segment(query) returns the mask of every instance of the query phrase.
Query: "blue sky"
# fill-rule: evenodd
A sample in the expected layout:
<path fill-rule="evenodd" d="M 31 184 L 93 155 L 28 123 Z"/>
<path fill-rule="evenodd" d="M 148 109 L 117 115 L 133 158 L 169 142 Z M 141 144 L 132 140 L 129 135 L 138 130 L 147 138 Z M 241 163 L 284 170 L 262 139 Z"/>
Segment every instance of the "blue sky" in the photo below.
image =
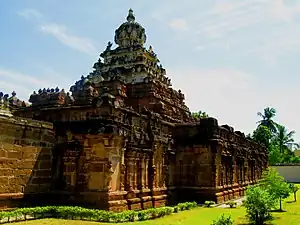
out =
<path fill-rule="evenodd" d="M 296 136 L 300 142 L 300 107 L 298 95 L 299 76 L 300 32 L 300 2 L 296 0 L 191 0 L 181 1 L 177 0 L 149 1 L 134 0 L 130 1 L 116 0 L 112 1 L 94 0 L 85 1 L 79 0 L 53 0 L 49 1 L 31 0 L 7 0 L 0 3 L 0 90 L 9 93 L 14 89 L 18 96 L 27 100 L 34 89 L 60 86 L 66 89 L 83 75 L 88 74 L 99 55 L 105 48 L 108 41 L 114 41 L 114 30 L 125 20 L 129 8 L 133 8 L 136 18 L 146 29 L 147 39 L 146 46 L 152 45 L 172 81 L 174 88 L 182 90 L 185 94 L 187 104 L 192 111 L 202 110 L 214 117 L 218 118 L 220 124 L 228 124 L 246 133 L 251 132 L 256 126 L 257 112 L 268 106 L 277 108 L 277 121 L 298 132 Z"/>

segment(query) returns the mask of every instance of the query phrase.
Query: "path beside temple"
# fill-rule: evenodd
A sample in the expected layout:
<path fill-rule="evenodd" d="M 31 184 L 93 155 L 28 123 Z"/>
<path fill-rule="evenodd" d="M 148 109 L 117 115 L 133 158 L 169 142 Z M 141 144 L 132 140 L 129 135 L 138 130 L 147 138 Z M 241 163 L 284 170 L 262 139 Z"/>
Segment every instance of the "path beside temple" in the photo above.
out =
<path fill-rule="evenodd" d="M 234 200 L 233 201 L 237 203 L 237 207 L 238 206 L 242 205 L 243 201 L 246 199 L 245 195 L 244 197 Z M 229 205 L 228 205 L 226 203 L 216 206 L 216 208 L 229 208 Z"/>

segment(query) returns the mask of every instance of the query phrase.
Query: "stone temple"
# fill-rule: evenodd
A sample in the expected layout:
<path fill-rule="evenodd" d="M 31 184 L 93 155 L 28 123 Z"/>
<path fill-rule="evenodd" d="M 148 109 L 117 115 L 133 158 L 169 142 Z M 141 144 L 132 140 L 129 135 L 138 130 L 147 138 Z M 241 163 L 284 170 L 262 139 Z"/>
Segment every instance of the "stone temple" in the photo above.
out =
<path fill-rule="evenodd" d="M 0 92 L 0 208 L 7 208 L 38 204 L 73 204 L 117 211 L 155 207 L 185 201 L 196 201 L 200 203 L 207 200 L 221 202 L 242 196 L 247 186 L 255 183 L 260 179 L 262 171 L 267 165 L 267 153 L 265 147 L 245 138 L 244 134 L 227 125 L 219 126 L 217 120 L 213 118 L 193 119 L 189 110 L 184 101 L 184 94 L 172 88 L 171 83 L 151 46 L 147 50 L 144 46 L 146 39 L 145 29 L 136 21 L 132 10 L 130 10 L 127 19 L 115 32 L 115 49 L 110 41 L 94 66 L 94 70 L 89 75 L 81 77 L 70 89 L 70 93 L 57 89 L 41 89 L 31 95 L 29 101 L 33 104 L 27 105 L 16 97 L 15 91 L 11 96 Z"/>

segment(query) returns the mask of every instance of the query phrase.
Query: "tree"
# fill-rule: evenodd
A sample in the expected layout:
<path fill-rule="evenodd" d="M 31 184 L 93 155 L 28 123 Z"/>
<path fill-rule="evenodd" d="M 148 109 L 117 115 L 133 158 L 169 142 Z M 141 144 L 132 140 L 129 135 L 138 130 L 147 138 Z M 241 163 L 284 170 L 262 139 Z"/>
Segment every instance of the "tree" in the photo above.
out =
<path fill-rule="evenodd" d="M 280 153 L 282 154 L 286 151 L 284 150 L 292 149 L 293 145 L 294 146 L 298 147 L 298 144 L 294 142 L 293 136 L 295 135 L 295 131 L 292 131 L 288 132 L 285 126 L 277 124 L 277 131 L 275 135 L 275 140 L 277 143 L 279 147 Z"/>
<path fill-rule="evenodd" d="M 276 109 L 269 107 L 265 108 L 263 113 L 259 112 L 257 113 L 262 119 L 256 123 L 258 123 L 258 127 L 253 132 L 252 137 L 247 136 L 248 140 L 249 138 L 256 141 L 261 144 L 265 145 L 268 151 L 269 155 L 269 163 L 272 165 L 277 163 L 281 163 L 300 162 L 300 158 L 296 157 L 292 147 L 300 147 L 300 145 L 296 143 L 293 138 L 295 131 L 288 132 L 285 126 L 281 125 L 274 121 L 274 118 L 276 114 Z"/>
<path fill-rule="evenodd" d="M 207 113 L 203 111 L 199 110 L 201 111 L 195 112 L 192 113 L 192 117 L 196 119 L 207 118 L 209 117 Z"/>
<path fill-rule="evenodd" d="M 269 149 L 269 155 L 268 160 L 269 158 L 269 163 L 270 165 L 274 165 L 278 163 L 282 163 L 284 160 L 283 155 L 280 153 L 278 145 L 277 145 L 273 142 L 271 142 Z"/>
<path fill-rule="evenodd" d="M 273 108 L 268 107 L 266 108 L 265 108 L 263 113 L 259 112 L 256 114 L 262 118 L 262 120 L 258 121 L 259 126 L 264 126 L 268 128 L 269 128 L 272 133 L 275 133 L 277 129 L 276 124 L 273 120 L 276 114 L 276 110 Z"/>
<path fill-rule="evenodd" d="M 292 183 L 288 185 L 290 186 L 290 188 L 294 195 L 294 200 L 296 203 L 297 199 L 296 194 L 299 189 L 299 187 Z"/>
<path fill-rule="evenodd" d="M 259 225 L 263 224 L 267 221 L 271 219 L 271 211 L 274 206 L 276 201 L 275 200 L 270 194 L 268 191 L 266 191 L 259 186 L 251 186 L 247 189 L 246 194 L 246 199 L 244 203 L 244 205 L 246 209 L 247 216 L 252 223 Z"/>
<path fill-rule="evenodd" d="M 274 168 L 270 168 L 263 172 L 261 184 L 262 188 L 268 192 L 272 196 L 275 201 L 279 201 L 280 207 L 280 211 L 282 211 L 282 199 L 283 199 L 287 198 L 290 194 L 291 190 L 288 184 L 285 182 L 283 177 L 279 175 L 279 173 Z"/>
<path fill-rule="evenodd" d="M 272 133 L 270 129 L 267 126 L 261 125 L 259 126 L 258 126 L 256 130 L 253 132 L 252 139 L 256 141 L 261 144 L 262 144 L 269 149 L 270 145 L 270 140 L 272 137 Z"/>

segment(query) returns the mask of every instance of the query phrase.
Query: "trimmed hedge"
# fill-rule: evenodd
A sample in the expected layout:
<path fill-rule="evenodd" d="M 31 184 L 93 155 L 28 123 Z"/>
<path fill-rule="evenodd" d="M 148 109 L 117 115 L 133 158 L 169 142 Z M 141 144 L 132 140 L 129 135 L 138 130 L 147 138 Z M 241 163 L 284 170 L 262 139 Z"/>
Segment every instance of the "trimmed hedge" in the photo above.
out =
<path fill-rule="evenodd" d="M 75 206 L 76 207 L 66 206 L 50 206 L 42 207 L 26 208 L 22 208 L 11 211 L 6 211 L 0 212 L 0 221 L 6 218 L 9 223 L 11 219 L 16 220 L 26 220 L 29 216 L 34 219 L 47 218 L 56 218 L 78 220 L 85 220 L 101 222 L 112 222 L 114 223 L 139 221 L 158 218 L 167 215 L 181 211 L 188 210 L 197 206 L 197 202 L 187 202 L 185 203 L 181 203 L 173 207 L 168 207 L 168 206 L 157 208 L 151 208 L 143 210 L 137 211 L 130 210 L 118 213 L 109 211 L 93 209 L 89 209 Z"/>

